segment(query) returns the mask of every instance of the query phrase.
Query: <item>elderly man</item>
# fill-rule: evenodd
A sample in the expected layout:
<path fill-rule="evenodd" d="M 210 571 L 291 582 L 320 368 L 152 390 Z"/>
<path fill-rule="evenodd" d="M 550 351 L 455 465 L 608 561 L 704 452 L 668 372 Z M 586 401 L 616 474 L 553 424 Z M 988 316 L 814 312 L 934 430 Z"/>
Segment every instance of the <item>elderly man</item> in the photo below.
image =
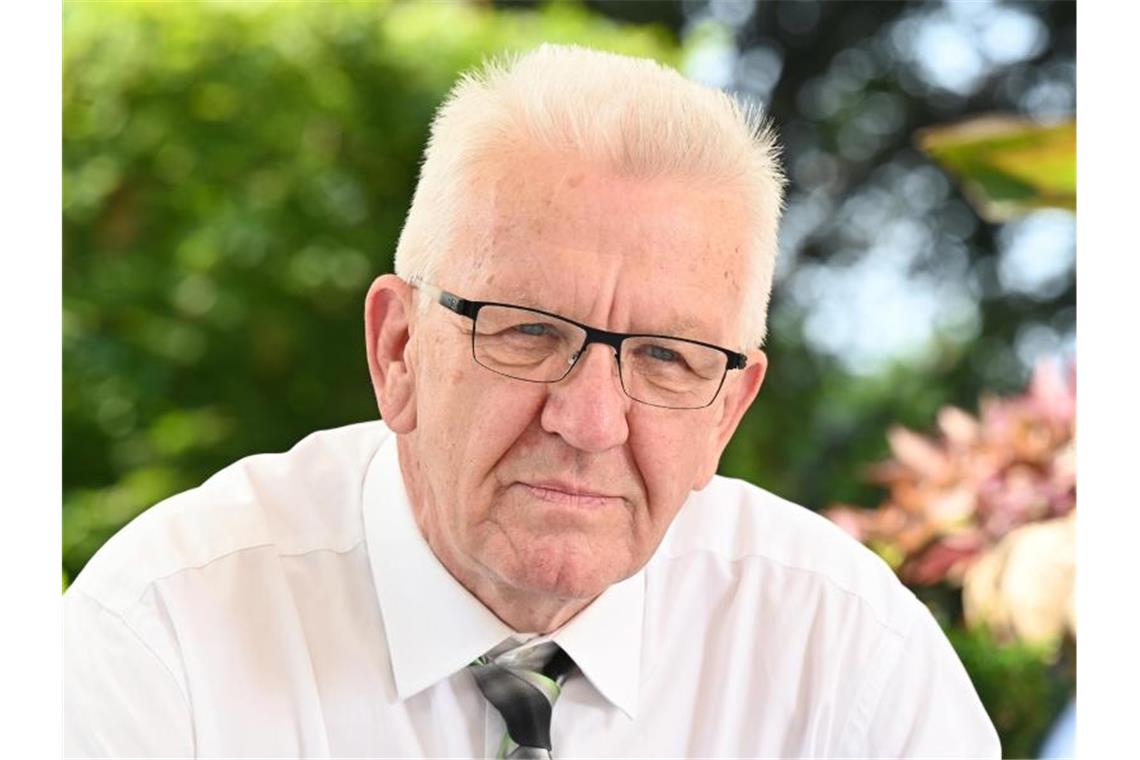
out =
<path fill-rule="evenodd" d="M 770 134 L 730 99 L 650 62 L 572 48 L 549 46 L 461 81 L 438 113 L 392 274 L 374 281 L 365 306 L 368 366 L 383 421 L 312 434 L 287 453 L 250 457 L 148 511 L 108 542 L 66 594 L 66 751 L 70 755 L 221 756 L 548 756 L 997 757 L 998 740 L 962 667 L 929 613 L 875 557 L 824 520 L 749 484 L 715 476 L 720 454 L 763 383 L 767 361 L 760 349 L 775 256 L 782 183 Z"/>

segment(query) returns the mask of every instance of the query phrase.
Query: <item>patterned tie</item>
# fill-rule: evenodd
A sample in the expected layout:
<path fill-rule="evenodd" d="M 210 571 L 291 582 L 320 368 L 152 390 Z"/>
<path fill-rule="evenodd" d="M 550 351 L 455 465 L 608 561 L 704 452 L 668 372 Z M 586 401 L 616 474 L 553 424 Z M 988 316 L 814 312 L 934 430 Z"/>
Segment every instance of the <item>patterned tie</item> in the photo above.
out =
<path fill-rule="evenodd" d="M 507 732 L 500 745 L 497 758 L 551 758 L 550 724 L 553 706 L 561 692 L 561 685 L 574 667 L 573 660 L 553 642 L 536 647 L 536 657 L 545 652 L 544 663 L 536 670 L 498 662 L 504 658 L 481 657 L 469 666 L 483 695 L 498 710 L 506 725 Z"/>

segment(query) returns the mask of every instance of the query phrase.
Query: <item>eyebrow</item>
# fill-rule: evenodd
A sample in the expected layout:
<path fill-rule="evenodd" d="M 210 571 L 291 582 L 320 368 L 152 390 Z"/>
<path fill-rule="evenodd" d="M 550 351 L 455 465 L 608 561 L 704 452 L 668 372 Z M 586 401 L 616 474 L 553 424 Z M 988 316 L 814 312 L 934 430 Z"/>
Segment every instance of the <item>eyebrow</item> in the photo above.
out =
<path fill-rule="evenodd" d="M 520 292 L 516 295 L 512 295 L 503 299 L 486 299 L 503 303 L 510 304 L 541 311 L 546 311 L 557 314 L 561 314 L 555 310 L 548 308 L 545 304 L 541 303 L 525 292 Z"/>
<path fill-rule="evenodd" d="M 691 317 L 678 316 L 663 324 L 660 329 L 650 328 L 636 329 L 627 331 L 632 334 L 645 334 L 677 337 L 698 340 L 707 340 L 706 336 L 699 333 L 708 331 L 706 326 L 702 326 Z M 584 324 L 589 324 L 589 322 L 549 307 L 548 305 L 537 300 L 528 293 L 520 292 L 504 299 L 490 298 L 484 299 L 550 313 Z"/>

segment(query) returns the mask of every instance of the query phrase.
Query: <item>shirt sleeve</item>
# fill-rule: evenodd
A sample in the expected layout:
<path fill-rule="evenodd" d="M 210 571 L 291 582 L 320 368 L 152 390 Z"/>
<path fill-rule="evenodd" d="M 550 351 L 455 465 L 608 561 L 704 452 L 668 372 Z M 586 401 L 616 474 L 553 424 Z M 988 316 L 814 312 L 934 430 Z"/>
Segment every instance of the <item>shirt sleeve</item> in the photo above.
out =
<path fill-rule="evenodd" d="M 853 720 L 847 748 L 856 756 L 881 758 L 1001 758 L 1001 748 L 997 733 L 955 651 L 931 614 L 920 602 L 914 599 L 916 619 L 909 633 L 882 663 L 882 674 L 866 693 L 862 718 Z"/>
<path fill-rule="evenodd" d="M 104 757 L 194 757 L 195 751 L 190 707 L 184 691 L 174 673 L 123 618 L 82 593 L 73 589 L 64 595 L 64 756 L 81 758 Z"/>

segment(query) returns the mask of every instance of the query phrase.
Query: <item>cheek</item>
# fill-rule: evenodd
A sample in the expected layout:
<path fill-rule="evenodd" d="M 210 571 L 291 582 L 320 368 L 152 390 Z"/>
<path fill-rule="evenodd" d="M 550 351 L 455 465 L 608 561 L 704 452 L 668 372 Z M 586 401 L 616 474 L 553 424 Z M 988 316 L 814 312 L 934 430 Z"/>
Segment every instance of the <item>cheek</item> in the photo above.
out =
<path fill-rule="evenodd" d="M 633 456 L 645 486 L 649 513 L 655 531 L 663 531 L 693 488 L 694 483 L 707 460 L 710 436 L 708 432 L 712 424 L 702 415 L 697 420 L 686 416 L 662 417 L 653 410 L 649 410 L 653 418 L 630 421 L 630 445 Z"/>
<path fill-rule="evenodd" d="M 493 488 L 495 467 L 512 447 L 522 448 L 527 445 L 526 432 L 536 420 L 541 404 L 541 387 L 501 377 L 475 364 L 468 353 L 450 357 L 449 368 L 428 378 L 425 387 L 429 389 L 422 398 L 422 416 L 430 421 L 432 439 L 439 455 L 433 458 L 446 464 L 435 469 L 440 486 L 451 492 L 475 495 L 475 499 L 486 498 L 486 489 Z"/>
<path fill-rule="evenodd" d="M 468 433 L 477 419 L 479 394 L 475 382 L 478 378 L 469 365 L 469 357 L 441 340 L 425 340 L 419 347 L 416 370 L 417 426 L 415 433 L 421 462 L 430 463 L 425 469 L 428 480 L 443 510 L 454 511 L 456 507 L 455 493 L 461 479 L 466 477 L 466 464 L 476 450 Z"/>

